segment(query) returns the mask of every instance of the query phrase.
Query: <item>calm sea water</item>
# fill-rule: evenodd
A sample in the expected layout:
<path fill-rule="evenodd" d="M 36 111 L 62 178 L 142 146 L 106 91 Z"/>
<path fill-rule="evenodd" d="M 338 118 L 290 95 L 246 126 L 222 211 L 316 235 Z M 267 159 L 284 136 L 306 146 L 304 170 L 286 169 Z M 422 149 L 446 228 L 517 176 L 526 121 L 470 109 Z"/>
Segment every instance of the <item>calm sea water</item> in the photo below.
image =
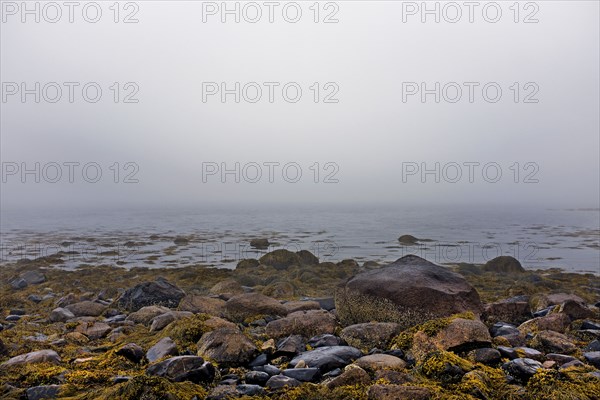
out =
<path fill-rule="evenodd" d="M 337 261 L 348 258 L 364 261 L 390 262 L 406 254 L 416 254 L 437 263 L 483 262 L 502 254 L 516 256 L 526 268 L 535 269 L 559 267 L 569 271 L 600 273 L 600 211 L 596 209 L 561 209 L 445 207 L 375 207 L 341 206 L 234 207 L 161 208 L 108 210 L 16 211 L 2 210 L 0 226 L 1 260 L 6 262 L 60 253 L 63 259 L 62 267 L 69 268 L 83 264 L 116 264 L 126 266 L 180 266 L 200 264 L 231 268 L 242 258 L 257 257 L 275 248 L 304 249 L 312 251 L 323 261 Z M 405 233 L 427 240 L 416 246 L 402 246 L 397 239 Z M 249 247 L 249 239 L 265 237 L 272 243 L 268 250 L 256 250 Z M 174 244 L 174 238 L 184 236 L 189 242 Z"/>

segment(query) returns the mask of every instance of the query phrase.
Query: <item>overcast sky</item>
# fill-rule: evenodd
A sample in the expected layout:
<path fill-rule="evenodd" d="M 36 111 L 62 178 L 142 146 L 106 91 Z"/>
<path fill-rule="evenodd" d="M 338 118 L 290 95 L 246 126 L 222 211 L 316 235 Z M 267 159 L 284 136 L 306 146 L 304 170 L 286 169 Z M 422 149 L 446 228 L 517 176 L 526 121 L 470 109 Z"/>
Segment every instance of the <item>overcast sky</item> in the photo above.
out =
<path fill-rule="evenodd" d="M 460 21 L 452 23 L 457 11 L 440 3 L 440 23 L 430 14 L 423 24 L 420 12 L 405 2 L 341 1 L 320 5 L 317 24 L 313 2 L 298 2 L 303 14 L 295 24 L 284 20 L 283 2 L 273 10 L 274 23 L 268 21 L 269 8 L 258 2 L 263 15 L 256 24 L 244 20 L 256 18 L 256 8 L 240 2 L 241 20 L 235 23 L 231 14 L 223 24 L 219 11 L 202 2 L 144 1 L 121 6 L 117 24 L 110 2 L 99 2 L 103 14 L 97 24 L 85 21 L 81 7 L 74 9 L 72 24 L 65 6 L 57 23 L 55 8 L 40 9 L 40 22 L 20 11 L 21 3 L 2 2 L 1 48 L 2 111 L 1 115 L 2 207 L 70 205 L 172 204 L 213 202 L 418 203 L 497 203 L 597 208 L 599 200 L 599 3 L 595 1 L 540 1 L 516 14 L 511 2 L 499 2 L 502 14 L 495 24 L 495 7 L 474 9 L 472 24 L 465 6 Z M 82 179 L 82 166 L 88 162 L 101 168 L 103 177 L 95 184 Z M 221 102 L 221 82 L 230 90 L 240 81 L 240 103 L 230 94 Z M 102 88 L 102 96 L 95 104 L 82 98 L 82 87 L 89 82 L 89 100 L 95 96 L 94 87 Z M 233 169 L 240 162 L 240 183 L 232 173 L 224 181 L 216 167 Z M 421 83 L 431 90 L 440 82 L 440 103 L 435 103 L 435 92 L 421 99 Z M 30 92 L 22 103 L 22 88 L 34 89 L 40 81 L 40 103 Z M 40 162 L 40 184 L 32 173 L 21 177 L 22 166 L 32 169 Z M 433 168 L 440 162 L 439 183 L 433 173 L 421 177 L 421 167 Z M 62 166 L 62 178 L 54 184 L 55 162 Z M 296 7 L 287 5 L 285 17 L 294 20 Z M 54 104 L 55 90 L 54 81 L 62 88 L 62 97 Z M 498 86 L 503 92 L 497 103 L 492 101 Z M 66 82 L 74 82 L 72 104 Z M 297 86 L 303 91 L 298 101 L 292 102 Z M 255 104 L 256 88 L 258 82 L 263 95 Z M 73 183 L 68 182 L 69 162 L 73 165 Z M 473 102 L 469 102 L 469 86 L 463 83 L 472 81 Z M 94 7 L 87 7 L 87 19 L 94 19 Z M 274 182 L 270 184 L 268 164 L 272 163 Z M 463 96 L 452 104 L 458 85 Z M 289 162 L 288 175 L 282 178 L 282 167 Z M 263 176 L 255 183 L 257 163 Z M 299 166 L 303 175 L 295 184 L 296 173 Z M 463 177 L 456 179 L 457 165 L 461 167 Z M 87 180 L 95 178 L 93 168 L 88 170 Z M 124 103 L 126 94 L 138 103 Z M 122 23 L 127 16 L 140 22 Z M 273 102 L 269 102 L 269 87 L 273 88 Z M 499 167 L 503 175 L 493 184 Z M 113 102 L 117 86 L 120 98 Z M 487 83 L 487 98 L 481 92 Z M 324 23 L 325 17 L 338 23 Z"/>

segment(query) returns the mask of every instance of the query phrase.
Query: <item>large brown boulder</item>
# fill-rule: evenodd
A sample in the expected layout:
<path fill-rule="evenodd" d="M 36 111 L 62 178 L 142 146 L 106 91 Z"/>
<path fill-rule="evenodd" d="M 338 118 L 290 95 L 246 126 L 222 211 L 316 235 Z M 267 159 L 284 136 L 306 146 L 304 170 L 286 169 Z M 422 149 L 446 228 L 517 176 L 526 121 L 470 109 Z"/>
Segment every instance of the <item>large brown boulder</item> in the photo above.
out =
<path fill-rule="evenodd" d="M 231 298 L 225 303 L 225 310 L 226 314 L 231 320 L 238 321 L 244 321 L 245 319 L 263 315 L 273 315 L 284 316 L 288 313 L 286 308 L 278 301 L 270 297 L 257 293 L 247 293 L 238 295 Z"/>
<path fill-rule="evenodd" d="M 294 334 L 310 337 L 323 334 L 334 334 L 336 327 L 336 319 L 332 314 L 324 310 L 310 310 L 306 311 L 299 311 L 291 313 L 287 317 L 269 322 L 266 328 L 266 334 L 270 337 L 275 337 L 277 338 Z"/>
<path fill-rule="evenodd" d="M 479 293 L 461 275 L 414 255 L 409 255 L 399 259 L 383 268 L 358 274 L 339 286 L 336 292 L 336 310 L 344 325 L 374 321 L 399 323 L 402 328 L 420 324 L 431 319 L 448 316 L 467 311 L 480 315 L 482 308 Z"/>
<path fill-rule="evenodd" d="M 216 362 L 220 365 L 227 366 L 238 366 L 243 365 L 251 361 L 259 352 L 253 342 L 237 329 L 226 328 L 222 328 L 211 332 L 205 333 L 198 342 L 198 354 Z"/>

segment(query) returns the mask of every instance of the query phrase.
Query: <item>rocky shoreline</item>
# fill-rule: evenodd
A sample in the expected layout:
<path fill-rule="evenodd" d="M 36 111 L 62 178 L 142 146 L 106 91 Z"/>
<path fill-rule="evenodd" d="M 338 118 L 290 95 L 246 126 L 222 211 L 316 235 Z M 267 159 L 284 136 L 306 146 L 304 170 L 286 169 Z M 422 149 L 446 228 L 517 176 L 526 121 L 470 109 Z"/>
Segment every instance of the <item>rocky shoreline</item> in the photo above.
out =
<path fill-rule="evenodd" d="M 600 276 L 566 273 L 559 270 L 527 271 L 512 257 L 499 257 L 483 265 L 464 264 L 439 266 L 411 254 L 387 265 L 350 260 L 322 262 L 308 251 L 275 250 L 259 258 L 240 261 L 235 270 L 196 267 L 151 269 L 86 266 L 70 271 L 55 268 L 61 257 L 42 258 L 3 265 L 0 274 L 0 303 L 3 313 L 0 328 L 0 397 L 14 399 L 74 398 L 78 399 L 432 399 L 600 399 Z"/>

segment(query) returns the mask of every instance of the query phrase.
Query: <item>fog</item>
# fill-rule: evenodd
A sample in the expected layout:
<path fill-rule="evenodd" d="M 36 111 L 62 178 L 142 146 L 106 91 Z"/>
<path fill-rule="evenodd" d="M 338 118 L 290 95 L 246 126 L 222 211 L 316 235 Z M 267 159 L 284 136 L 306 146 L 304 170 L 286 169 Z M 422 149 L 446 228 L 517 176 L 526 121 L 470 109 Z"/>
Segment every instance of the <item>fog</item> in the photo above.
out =
<path fill-rule="evenodd" d="M 582 207 L 598 207 L 600 190 L 599 163 L 599 2 L 537 1 L 537 9 L 510 9 L 512 2 L 499 2 L 502 17 L 494 23 L 494 8 L 483 15 L 484 2 L 472 12 L 473 22 L 468 22 L 468 9 L 458 1 L 463 17 L 453 24 L 454 11 L 440 3 L 440 22 L 416 9 L 422 3 L 349 1 L 320 2 L 318 17 L 311 2 L 297 2 L 303 15 L 293 24 L 296 8 L 284 8 L 285 1 L 273 10 L 273 23 L 268 20 L 268 8 L 261 2 L 240 6 L 240 22 L 220 13 L 221 3 L 144 1 L 120 5 L 118 17 L 108 2 L 98 2 L 102 15 L 97 23 L 86 22 L 81 6 L 73 11 L 73 22 L 69 22 L 68 9 L 58 1 L 62 16 L 56 23 L 57 11 L 40 4 L 39 22 L 21 10 L 21 2 L 2 2 L 1 48 L 1 111 L 2 207 L 114 207 L 123 205 L 341 203 L 495 204 Z M 257 3 L 263 17 L 254 23 L 247 20 L 255 18 Z"/>

